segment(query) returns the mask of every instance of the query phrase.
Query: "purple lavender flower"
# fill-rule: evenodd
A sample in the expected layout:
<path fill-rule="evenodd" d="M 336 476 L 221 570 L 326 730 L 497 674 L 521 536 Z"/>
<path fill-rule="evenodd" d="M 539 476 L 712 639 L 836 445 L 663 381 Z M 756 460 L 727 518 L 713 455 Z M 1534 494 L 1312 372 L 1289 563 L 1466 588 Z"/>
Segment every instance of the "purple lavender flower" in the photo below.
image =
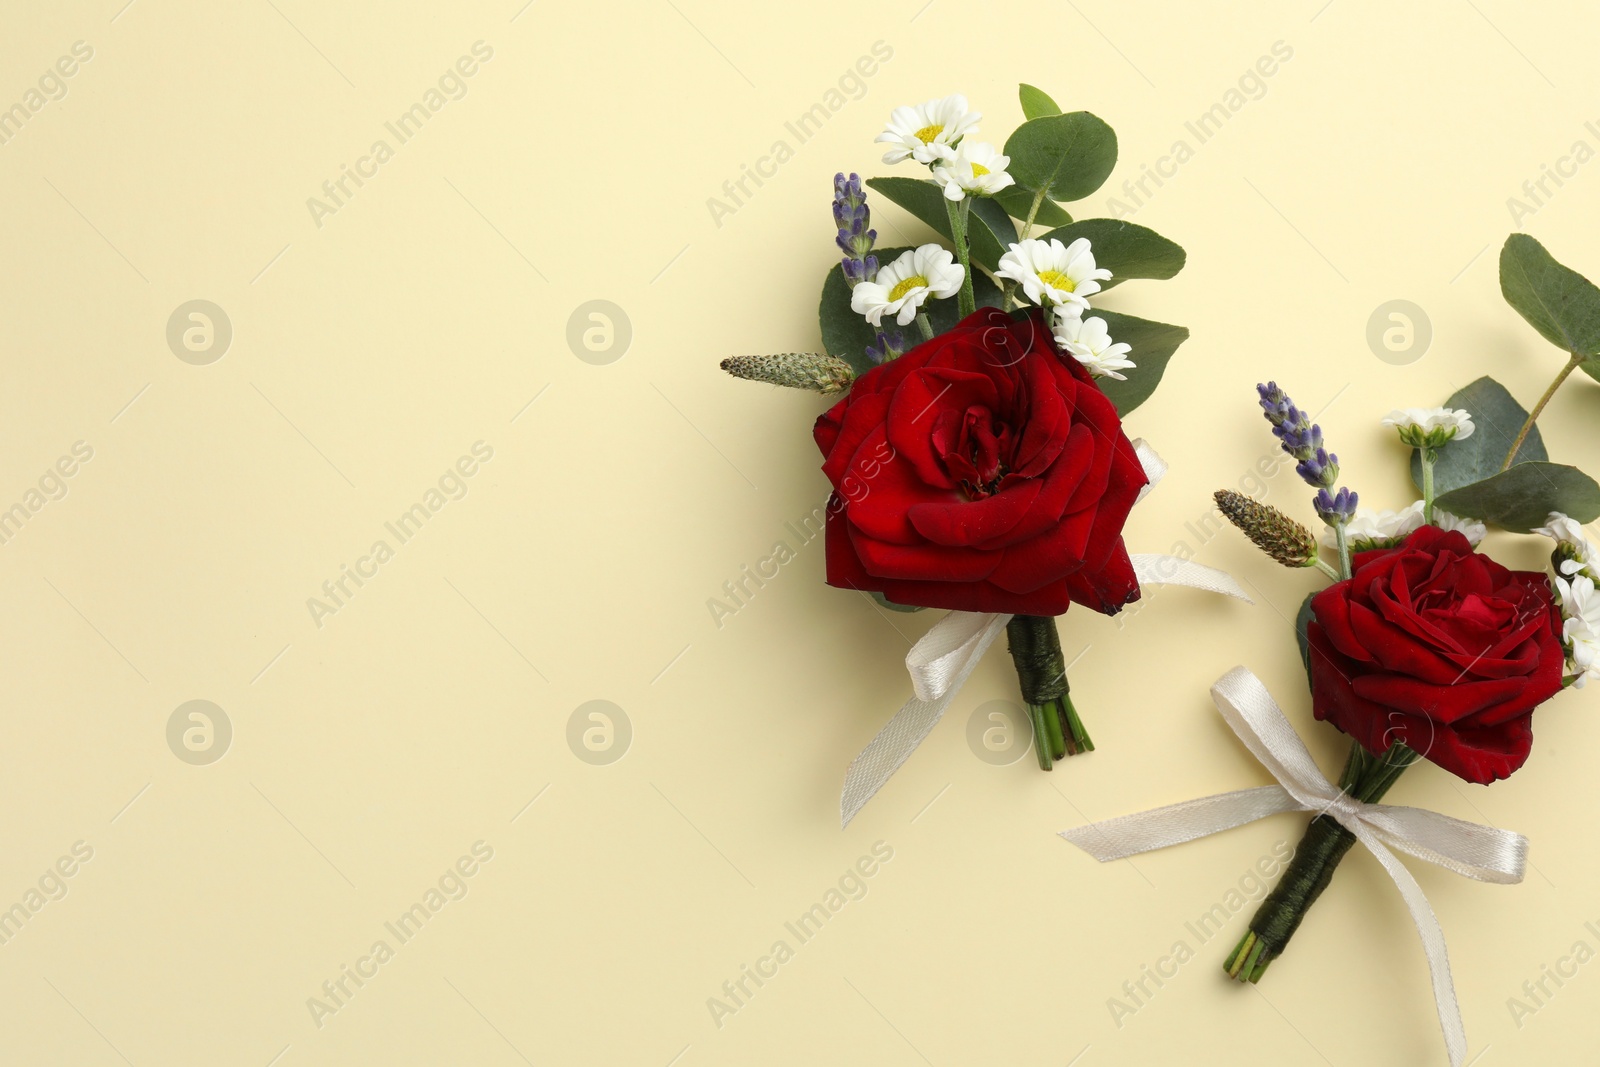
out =
<path fill-rule="evenodd" d="M 874 280 L 879 268 L 878 260 L 872 253 L 877 234 L 870 226 L 870 212 L 866 203 L 866 194 L 859 175 L 853 173 L 847 178 L 841 171 L 834 178 L 833 214 L 837 230 L 836 243 L 843 255 L 841 269 L 846 282 L 852 289 L 858 282 Z M 906 349 L 902 335 L 896 330 L 882 330 L 877 333 L 873 343 L 867 347 L 866 354 L 873 363 L 881 363 L 903 354 Z"/>
<path fill-rule="evenodd" d="M 1342 486 L 1332 493 L 1338 479 L 1339 469 L 1337 456 L 1326 449 L 1320 427 L 1312 423 L 1274 381 L 1257 385 L 1260 405 L 1284 452 L 1297 460 L 1296 471 L 1303 481 L 1318 490 L 1314 499 L 1315 510 L 1323 521 L 1338 528 L 1346 525 L 1356 512 L 1359 495 Z"/>
<path fill-rule="evenodd" d="M 874 279 L 878 265 L 875 257 L 870 255 L 877 236 L 875 230 L 870 228 L 870 212 L 866 204 L 866 195 L 859 176 L 853 173 L 847 179 L 843 173 L 838 173 L 834 181 L 833 215 L 837 229 L 836 243 L 843 254 L 843 268 L 845 277 L 853 286 L 856 282 Z"/>
<path fill-rule="evenodd" d="M 1340 486 L 1336 493 L 1330 494 L 1327 488 L 1320 489 L 1314 499 L 1314 506 L 1320 518 L 1328 524 L 1337 526 L 1345 524 L 1355 515 L 1358 503 L 1358 494 Z"/>
<path fill-rule="evenodd" d="M 875 364 L 880 364 L 903 354 L 906 350 L 902 335 L 897 331 L 878 331 L 873 344 L 867 346 L 866 355 Z"/>
<path fill-rule="evenodd" d="M 1326 450 L 1319 425 L 1311 424 L 1309 417 L 1297 407 L 1275 382 L 1257 385 L 1261 407 L 1284 451 L 1298 461 L 1296 471 L 1302 479 L 1314 488 L 1331 489 L 1336 484 L 1339 470 L 1337 456 Z"/>

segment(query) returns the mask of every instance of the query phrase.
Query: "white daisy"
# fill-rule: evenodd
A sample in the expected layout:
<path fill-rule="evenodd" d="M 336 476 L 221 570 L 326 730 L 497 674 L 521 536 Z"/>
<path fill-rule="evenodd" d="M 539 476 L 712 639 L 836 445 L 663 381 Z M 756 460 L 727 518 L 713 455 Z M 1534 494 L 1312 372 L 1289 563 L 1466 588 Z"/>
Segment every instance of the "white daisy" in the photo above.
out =
<path fill-rule="evenodd" d="M 1568 662 L 1575 677 L 1572 687 L 1581 689 L 1590 677 L 1600 677 L 1600 594 L 1597 594 L 1594 581 L 1586 575 L 1576 575 L 1570 580 L 1558 577 L 1553 580 L 1558 592 L 1563 620 L 1563 640 L 1567 653 Z"/>
<path fill-rule="evenodd" d="M 1600 577 L 1600 557 L 1587 540 L 1583 527 L 1578 523 L 1561 512 L 1550 512 L 1544 526 L 1531 531 L 1549 537 L 1558 543 L 1556 555 L 1562 557 L 1558 568 L 1563 575 L 1585 574 L 1591 578 Z"/>
<path fill-rule="evenodd" d="M 1086 298 L 1100 290 L 1099 282 L 1110 279 L 1112 275 L 1108 269 L 1097 267 L 1088 238 L 1080 238 L 1065 246 L 1058 238 L 1048 240 L 1028 239 L 1011 245 L 1000 261 L 996 276 L 1020 283 L 1027 298 L 1037 305 L 1057 307 L 1063 316 L 1081 315 L 1089 306 Z"/>
<path fill-rule="evenodd" d="M 1433 525 L 1445 531 L 1457 531 L 1462 533 L 1472 546 L 1476 547 L 1483 541 L 1488 532 L 1486 524 L 1474 519 L 1458 517 L 1440 510 L 1436 505 L 1433 516 Z"/>
<path fill-rule="evenodd" d="M 1352 549 L 1357 551 L 1397 545 L 1423 525 L 1423 501 L 1419 500 L 1398 511 L 1374 511 L 1360 507 L 1346 527 L 1347 539 Z M 1461 518 L 1435 507 L 1432 525 L 1442 530 L 1461 532 L 1473 547 L 1479 546 L 1487 534 L 1487 525 L 1476 520 Z M 1325 526 L 1324 543 L 1330 547 L 1337 547 L 1337 538 L 1332 526 Z"/>
<path fill-rule="evenodd" d="M 1422 502 L 1418 501 L 1398 511 L 1376 511 L 1360 507 L 1345 527 L 1347 540 L 1352 550 L 1359 551 L 1379 547 L 1389 547 L 1397 544 L 1422 525 Z M 1325 527 L 1324 541 L 1330 547 L 1337 547 L 1337 537 L 1331 525 Z"/>
<path fill-rule="evenodd" d="M 891 144 L 883 159 L 886 164 L 897 164 L 909 158 L 927 164 L 955 158 L 955 147 L 966 134 L 976 133 L 981 113 L 969 112 L 966 97 L 958 94 L 912 106 L 895 108 L 885 130 L 875 138 L 876 142 Z"/>
<path fill-rule="evenodd" d="M 863 315 L 872 326 L 879 326 L 884 315 L 897 315 L 896 322 L 902 326 L 910 324 L 930 295 L 942 299 L 955 295 L 961 287 L 965 274 L 963 267 L 954 261 L 952 253 L 937 244 L 929 243 L 903 253 L 892 263 L 879 269 L 874 281 L 860 281 L 851 292 L 851 310 Z"/>
<path fill-rule="evenodd" d="M 992 144 L 964 140 L 957 149 L 953 159 L 935 161 L 932 168 L 932 177 L 943 187 L 945 198 L 959 202 L 967 195 L 990 196 L 1014 184 L 1014 179 L 1005 171 L 1010 161 L 1009 157 L 998 152 Z"/>
<path fill-rule="evenodd" d="M 1453 439 L 1466 439 L 1476 430 L 1469 413 L 1464 410 L 1440 407 L 1425 409 L 1419 408 L 1395 409 L 1381 421 L 1383 425 L 1395 428 L 1403 442 L 1414 447 L 1439 447 Z"/>
<path fill-rule="evenodd" d="M 1136 364 L 1125 357 L 1132 350 L 1129 344 L 1112 342 L 1105 320 L 1099 317 L 1064 316 L 1059 318 L 1053 330 L 1055 341 L 1097 377 L 1104 376 L 1119 380 L 1127 380 L 1119 371 L 1135 368 Z"/>

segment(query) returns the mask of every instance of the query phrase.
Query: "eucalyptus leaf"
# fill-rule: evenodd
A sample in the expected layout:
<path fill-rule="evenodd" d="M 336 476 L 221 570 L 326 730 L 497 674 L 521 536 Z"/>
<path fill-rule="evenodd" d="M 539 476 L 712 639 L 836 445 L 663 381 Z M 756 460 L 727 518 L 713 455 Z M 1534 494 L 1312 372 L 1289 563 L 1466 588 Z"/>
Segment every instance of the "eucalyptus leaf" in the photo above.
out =
<path fill-rule="evenodd" d="M 1561 264 L 1533 237 L 1520 233 L 1509 236 L 1500 254 L 1500 280 L 1504 297 L 1542 336 L 1566 352 L 1587 357 L 1600 356 L 1600 289 L 1583 276 Z"/>
<path fill-rule="evenodd" d="M 1052 116 L 1061 114 L 1061 110 L 1051 97 L 1039 89 L 1023 82 L 1019 87 L 1019 98 L 1025 118 L 1030 119 Z"/>
<path fill-rule="evenodd" d="M 1108 289 L 1126 280 L 1137 278 L 1168 279 L 1176 275 L 1186 263 L 1186 253 L 1182 247 L 1145 226 L 1106 217 L 1080 220 L 1041 235 L 1041 240 L 1058 239 L 1069 246 L 1074 239 L 1085 238 L 1090 240 L 1096 265 L 1112 270 L 1112 278 L 1102 284 L 1102 289 Z"/>
<path fill-rule="evenodd" d="M 1436 496 L 1487 479 L 1499 472 L 1516 436 L 1528 414 L 1503 386 L 1486 375 L 1454 393 L 1445 403 L 1446 407 L 1465 410 L 1472 416 L 1474 431 L 1470 437 L 1451 441 L 1440 449 L 1434 472 Z M 1514 463 L 1549 460 L 1536 423 L 1520 446 Z M 1422 485 L 1422 468 L 1420 450 L 1414 450 L 1411 459 L 1411 476 L 1420 493 Z"/>
<path fill-rule="evenodd" d="M 1014 184 L 997 194 L 994 199 L 1013 219 L 1026 220 L 1033 203 L 1035 192 Z M 1058 228 L 1072 222 L 1072 217 L 1067 211 L 1046 197 L 1040 203 L 1034 218 L 1035 224 Z"/>
<path fill-rule="evenodd" d="M 1518 464 L 1487 479 L 1457 489 L 1436 498 L 1436 506 L 1454 515 L 1481 519 L 1511 531 L 1525 533 L 1544 524 L 1550 511 L 1559 511 L 1584 524 L 1600 516 L 1600 485 L 1575 467 L 1540 461 Z"/>
<path fill-rule="evenodd" d="M 1129 343 L 1131 347 L 1129 357 L 1137 366 L 1124 372 L 1128 378 L 1124 382 L 1104 376 L 1098 380 L 1099 387 L 1114 403 L 1120 416 L 1125 417 L 1154 393 L 1174 352 L 1190 336 L 1187 328 L 1094 308 L 1090 316 L 1104 318 L 1112 341 Z"/>
<path fill-rule="evenodd" d="M 1078 112 L 1035 118 L 1025 121 L 1007 140 L 1004 151 L 1010 159 L 1009 171 L 1019 184 L 1035 190 L 1045 189 L 1054 200 L 1068 202 L 1084 199 L 1099 189 L 1114 168 L 1117 157 L 1117 138 L 1111 127 L 1089 112 Z"/>
<path fill-rule="evenodd" d="M 843 277 L 842 266 L 836 263 L 826 274 L 819 305 L 819 320 L 824 349 L 830 354 L 845 360 L 860 375 L 876 366 L 866 355 L 866 348 L 875 341 L 877 330 L 850 307 L 850 286 Z M 959 319 L 956 298 L 932 300 L 923 306 L 936 333 L 941 333 L 953 327 Z M 973 278 L 977 306 L 1001 306 L 1001 291 L 984 275 L 979 273 Z M 885 328 L 898 331 L 909 345 L 919 342 L 921 337 L 914 322 L 903 327 L 895 325 L 892 317 L 885 317 Z M 892 247 L 873 250 L 882 268 L 892 262 L 909 248 Z"/>
<path fill-rule="evenodd" d="M 949 243 L 953 237 L 942 187 L 931 180 L 899 177 L 881 177 L 866 180 L 868 186 L 934 229 Z M 1005 209 L 987 198 L 974 198 L 968 222 L 970 252 L 973 260 L 991 269 L 997 269 L 1000 257 L 1008 246 L 1017 241 L 1016 229 Z"/>

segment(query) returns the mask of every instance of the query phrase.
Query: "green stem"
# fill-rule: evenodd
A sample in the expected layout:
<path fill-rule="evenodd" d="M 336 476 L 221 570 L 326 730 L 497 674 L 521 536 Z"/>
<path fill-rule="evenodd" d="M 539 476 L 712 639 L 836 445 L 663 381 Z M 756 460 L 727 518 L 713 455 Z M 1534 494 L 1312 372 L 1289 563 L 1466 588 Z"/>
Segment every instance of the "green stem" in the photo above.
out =
<path fill-rule="evenodd" d="M 1051 750 L 1052 745 L 1045 716 L 1045 710 L 1041 705 L 1028 704 L 1033 726 L 1034 741 L 1036 754 L 1041 770 L 1050 771 L 1053 767 L 1053 754 Z"/>
<path fill-rule="evenodd" d="M 1061 716 L 1055 701 L 1041 708 L 1041 715 L 1049 742 L 1048 746 L 1053 758 L 1064 758 L 1068 753 L 1068 745 Z"/>
<path fill-rule="evenodd" d="M 916 316 L 915 321 L 923 340 L 931 340 L 934 336 L 934 332 L 930 322 L 925 314 L 919 312 Z"/>
<path fill-rule="evenodd" d="M 1312 560 L 1313 565 L 1332 580 L 1337 581 L 1341 580 L 1341 576 L 1338 570 L 1319 558 Z"/>
<path fill-rule="evenodd" d="M 975 299 L 970 256 L 967 239 L 967 225 L 971 202 L 970 194 L 957 201 L 945 200 L 957 257 L 963 268 L 963 279 L 958 298 L 958 313 L 963 318 L 975 311 Z"/>
<path fill-rule="evenodd" d="M 1345 520 L 1341 520 L 1334 525 L 1339 556 L 1339 578 L 1343 580 L 1352 578 L 1351 560 Z"/>
<path fill-rule="evenodd" d="M 1037 214 L 1046 196 L 1047 190 L 1041 189 L 1035 193 L 1022 229 L 1019 233 L 1019 240 L 1027 240 L 1031 231 Z"/>
<path fill-rule="evenodd" d="M 1423 521 L 1425 525 L 1433 525 L 1435 489 L 1434 480 L 1434 465 L 1437 459 L 1437 450 L 1424 445 L 1420 450 L 1420 455 L 1422 474 L 1423 506 Z"/>
<path fill-rule="evenodd" d="M 1065 730 L 1069 739 L 1067 750 L 1068 755 L 1094 750 L 1095 746 L 1082 722 L 1070 697 L 1070 693 L 1064 693 L 1060 699 Z"/>
<path fill-rule="evenodd" d="M 1509 469 L 1523 443 L 1545 407 L 1559 387 L 1572 372 L 1584 362 L 1584 357 L 1574 353 L 1569 361 L 1557 375 L 1535 405 L 1522 425 L 1507 454 L 1500 469 L 1502 471 Z"/>
<path fill-rule="evenodd" d="M 1055 760 L 1095 748 L 1070 700 L 1063 656 L 1055 620 L 1051 617 L 1016 615 L 1007 624 L 1008 645 L 1018 674 L 1020 691 L 1033 723 L 1036 754 L 1042 769 L 1051 770 Z"/>
<path fill-rule="evenodd" d="M 1223 963 L 1225 972 L 1239 981 L 1258 982 L 1271 962 L 1280 956 L 1312 905 L 1330 883 L 1336 867 L 1356 841 L 1355 835 L 1329 815 L 1319 815 L 1311 821 L 1279 883 L 1262 903 L 1250 922 L 1249 931 Z M 1377 803 L 1406 769 L 1420 758 L 1416 752 L 1397 742 L 1382 756 L 1373 756 L 1354 741 L 1339 784 L 1342 791 L 1362 803 Z"/>

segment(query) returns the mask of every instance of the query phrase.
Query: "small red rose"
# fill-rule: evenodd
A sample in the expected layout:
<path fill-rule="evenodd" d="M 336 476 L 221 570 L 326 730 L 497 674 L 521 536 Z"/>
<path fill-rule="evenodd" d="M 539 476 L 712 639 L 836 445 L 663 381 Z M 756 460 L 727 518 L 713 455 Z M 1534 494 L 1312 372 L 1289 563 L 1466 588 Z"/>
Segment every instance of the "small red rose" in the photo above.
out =
<path fill-rule="evenodd" d="M 1046 616 L 1062 615 L 1073 601 L 1111 615 L 1139 596 L 1139 587 L 1121 534 L 1129 512 L 1147 478 L 1113 405 L 1078 361 L 1059 354 L 1038 309 L 1018 320 L 997 309 L 984 307 L 951 329 L 858 378 L 846 397 L 817 420 L 814 433 L 833 492 L 826 519 L 827 581 L 833 586 L 879 592 L 896 603 L 958 610 Z"/>
<path fill-rule="evenodd" d="M 1331 722 L 1376 755 L 1400 741 L 1466 781 L 1483 784 L 1508 776 L 1526 761 L 1532 745 L 1532 710 L 1561 690 L 1564 655 L 1560 640 L 1561 620 L 1547 578 L 1539 572 L 1513 572 L 1474 550 L 1463 534 L 1424 525 L 1397 547 L 1358 553 L 1353 560 L 1353 577 L 1324 589 L 1312 599 L 1313 620 L 1308 627 L 1314 716 Z"/>

